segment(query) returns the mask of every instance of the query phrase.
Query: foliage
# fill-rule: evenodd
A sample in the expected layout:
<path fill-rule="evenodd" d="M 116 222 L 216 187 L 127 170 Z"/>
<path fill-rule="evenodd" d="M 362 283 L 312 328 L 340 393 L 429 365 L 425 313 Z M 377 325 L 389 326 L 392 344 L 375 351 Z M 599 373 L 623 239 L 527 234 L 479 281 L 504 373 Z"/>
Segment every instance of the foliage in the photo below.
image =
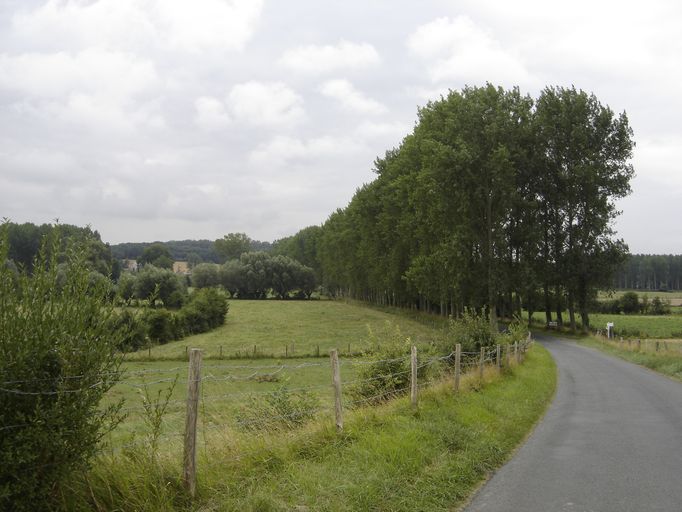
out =
<path fill-rule="evenodd" d="M 251 239 L 244 233 L 230 233 L 219 239 L 214 242 L 214 248 L 216 252 L 222 259 L 222 261 L 227 261 L 240 258 L 241 254 L 251 251 Z"/>
<path fill-rule="evenodd" d="M 639 298 L 637 292 L 626 292 L 620 299 L 621 308 L 625 314 L 632 314 L 639 313 L 641 309 L 641 306 L 639 302 Z"/>
<path fill-rule="evenodd" d="M 226 297 L 223 293 L 216 289 L 206 288 L 194 292 L 185 306 L 181 308 L 177 315 L 180 324 L 185 332 L 193 334 L 209 331 L 223 324 L 228 310 L 228 305 Z"/>
<path fill-rule="evenodd" d="M 173 264 L 173 260 L 170 254 L 170 252 L 164 244 L 160 243 L 153 243 L 145 248 L 139 257 L 137 262 L 147 265 L 154 265 L 155 267 L 167 269 L 172 269 Z"/>
<path fill-rule="evenodd" d="M 250 252 L 242 254 L 239 260 L 230 260 L 221 267 L 218 273 L 219 280 L 223 286 L 233 298 L 248 299 L 266 299 L 270 293 L 281 299 L 289 298 L 290 294 L 298 289 L 305 298 L 310 298 L 316 286 L 315 274 L 313 270 L 286 256 L 278 255 L 273 256 L 264 252 Z"/>
<path fill-rule="evenodd" d="M 613 282 L 614 287 L 621 289 L 634 289 L 640 291 L 658 291 L 663 292 L 682 289 L 682 255 L 668 255 L 636 254 L 630 256 L 622 265 L 617 272 Z"/>
<path fill-rule="evenodd" d="M 400 144 L 375 162 L 376 179 L 360 188 L 346 207 L 332 213 L 319 231 L 310 227 L 276 246 L 286 254 L 313 259 L 324 288 L 333 296 L 347 296 L 384 305 L 408 307 L 430 312 L 459 315 L 467 308 L 486 311 L 492 332 L 497 329 L 496 316 L 520 316 L 522 302 L 533 310 L 545 309 L 547 322 L 567 308 L 572 324 L 578 311 L 588 325 L 588 304 L 597 289 L 608 285 L 627 252 L 627 245 L 614 237 L 612 222 L 617 215 L 615 201 L 629 194 L 633 170 L 630 161 L 634 144 L 626 114 L 616 115 L 593 95 L 571 88 L 545 88 L 536 100 L 521 94 L 518 89 L 506 90 L 489 85 L 453 91 L 420 109 L 418 123 Z"/>
<path fill-rule="evenodd" d="M 410 385 L 410 351 L 413 344 L 411 339 L 403 335 L 399 327 L 387 321 L 382 328 L 377 330 L 368 327 L 368 343 L 370 347 L 368 364 L 363 364 L 356 377 L 357 382 L 349 388 L 350 395 L 362 406 L 368 403 L 378 403 L 389 399 L 408 390 Z M 427 367 L 418 368 L 418 378 L 422 379 L 426 376 Z"/>
<path fill-rule="evenodd" d="M 648 306 L 647 313 L 651 315 L 666 315 L 671 313 L 670 305 L 670 301 L 662 301 L 659 296 L 655 296 L 651 301 L 650 305 Z"/>
<path fill-rule="evenodd" d="M 461 343 L 463 351 L 470 352 L 475 352 L 479 351 L 481 347 L 490 347 L 495 345 L 498 341 L 499 334 L 490 330 L 488 323 L 484 315 L 470 310 L 465 310 L 461 317 L 456 319 L 450 319 L 447 332 L 447 346 L 442 349 L 448 354 L 456 343 Z"/>
<path fill-rule="evenodd" d="M 237 425 L 244 430 L 269 430 L 292 429 L 297 427 L 312 419 L 319 408 L 319 398 L 310 391 L 305 389 L 294 391 L 290 391 L 285 384 L 273 392 L 261 397 L 254 395 L 250 395 L 245 404 L 240 410 L 237 416 Z"/>
<path fill-rule="evenodd" d="M 100 400 L 117 381 L 119 361 L 115 351 L 126 335 L 124 327 L 112 331 L 110 322 L 115 310 L 108 298 L 108 285 L 100 281 L 91 282 L 87 261 L 86 248 L 69 244 L 62 252 L 58 228 L 53 228 L 33 264 L 31 274 L 23 270 L 18 277 L 5 266 L 0 266 L 0 379 L 3 388 L 0 394 L 0 423 L 3 431 L 0 439 L 0 510 L 35 510 L 36 506 L 47 506 L 63 483 L 77 469 L 83 468 L 97 449 L 98 442 L 118 420 L 118 405 L 100 407 Z M 8 225 L 4 224 L 0 237 L 0 262 L 8 257 Z M 64 281 L 58 284 L 58 257 L 63 259 Z"/>
<path fill-rule="evenodd" d="M 219 266 L 212 263 L 200 263 L 193 268 L 191 278 L 192 286 L 196 288 L 202 288 L 218 286 L 220 285 Z"/>
<path fill-rule="evenodd" d="M 182 304 L 183 297 L 186 293 L 186 288 L 182 278 L 170 270 L 156 267 L 150 264 L 148 264 L 138 272 L 134 274 L 127 274 L 135 277 L 125 277 L 125 286 L 129 286 L 128 281 L 132 279 L 134 282 L 133 288 L 135 298 L 142 300 L 148 300 L 151 305 L 155 305 L 158 299 L 165 305 L 169 307 L 178 307 Z M 120 286 L 119 288 L 119 294 L 121 294 Z"/>
<path fill-rule="evenodd" d="M 67 245 L 76 243 L 83 249 L 85 264 L 89 269 L 94 270 L 103 275 L 117 278 L 113 263 L 110 247 L 102 242 L 100 234 L 89 227 L 83 228 L 71 225 L 55 224 L 47 224 L 37 225 L 30 223 L 19 224 L 8 222 L 6 226 L 9 247 L 7 253 L 8 258 L 20 267 L 30 272 L 41 247 L 42 241 L 47 237 L 52 236 L 55 230 L 59 231 L 60 241 L 58 245 L 54 247 L 58 260 L 63 261 L 66 256 Z"/>

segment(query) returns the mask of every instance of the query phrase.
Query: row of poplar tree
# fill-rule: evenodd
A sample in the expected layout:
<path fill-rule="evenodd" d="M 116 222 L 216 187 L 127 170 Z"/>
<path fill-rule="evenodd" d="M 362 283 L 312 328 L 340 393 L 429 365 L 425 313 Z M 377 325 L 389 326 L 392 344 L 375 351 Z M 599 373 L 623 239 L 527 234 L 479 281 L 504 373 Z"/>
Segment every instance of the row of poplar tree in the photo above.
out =
<path fill-rule="evenodd" d="M 548 321 L 564 322 L 563 311 L 567 311 L 574 329 L 578 312 L 585 328 L 589 325 L 588 307 L 598 288 L 611 286 L 615 272 L 627 256 L 627 245 L 613 235 L 612 222 L 618 213 L 614 201 L 630 193 L 630 180 L 634 173 L 630 160 L 634 146 L 633 135 L 625 112 L 617 115 L 594 96 L 574 88 L 547 87 L 534 99 L 516 89 L 507 90 L 489 85 L 454 91 L 420 109 L 414 130 L 397 146 L 375 161 L 376 179 L 360 188 L 347 206 L 334 212 L 323 225 L 310 227 L 276 244 L 276 249 L 314 268 L 329 293 L 385 304 L 457 315 L 469 308 L 486 311 L 494 327 L 498 317 L 544 310 Z"/>

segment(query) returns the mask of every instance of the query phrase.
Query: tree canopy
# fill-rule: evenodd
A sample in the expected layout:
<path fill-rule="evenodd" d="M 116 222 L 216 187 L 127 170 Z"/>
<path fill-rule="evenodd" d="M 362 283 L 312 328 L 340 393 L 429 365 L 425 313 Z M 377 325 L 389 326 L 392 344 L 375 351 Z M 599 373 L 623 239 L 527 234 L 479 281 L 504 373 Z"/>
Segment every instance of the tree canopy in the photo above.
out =
<path fill-rule="evenodd" d="M 587 304 L 598 288 L 608 285 L 628 251 L 623 241 L 615 239 L 611 221 L 618 215 L 613 201 L 628 194 L 633 170 L 630 161 L 634 144 L 626 113 L 616 115 L 594 96 L 574 88 L 545 88 L 535 100 L 516 89 L 506 90 L 489 85 L 482 87 L 467 87 L 420 108 L 416 128 L 394 149 L 375 162 L 376 179 L 360 188 L 346 208 L 335 211 L 321 227 L 310 227 L 276 244 L 275 250 L 313 260 L 329 293 L 458 315 L 470 308 L 487 310 L 491 325 L 496 328 L 496 315 L 520 315 L 522 305 L 530 312 L 545 308 L 548 321 L 567 306 L 572 323 L 576 309 L 588 325 Z"/>

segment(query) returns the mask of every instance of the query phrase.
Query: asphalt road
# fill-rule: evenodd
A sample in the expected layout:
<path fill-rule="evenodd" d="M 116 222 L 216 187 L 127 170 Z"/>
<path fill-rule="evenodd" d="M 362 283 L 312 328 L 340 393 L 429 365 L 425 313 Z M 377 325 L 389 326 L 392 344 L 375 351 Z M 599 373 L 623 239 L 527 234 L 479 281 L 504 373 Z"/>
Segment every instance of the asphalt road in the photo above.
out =
<path fill-rule="evenodd" d="M 576 344 L 546 337 L 540 341 L 554 356 L 559 372 L 557 394 L 545 417 L 514 457 L 493 476 L 464 510 L 468 512 L 542 512 L 565 511 L 573 512 L 682 511 L 682 384 L 635 365 Z"/>

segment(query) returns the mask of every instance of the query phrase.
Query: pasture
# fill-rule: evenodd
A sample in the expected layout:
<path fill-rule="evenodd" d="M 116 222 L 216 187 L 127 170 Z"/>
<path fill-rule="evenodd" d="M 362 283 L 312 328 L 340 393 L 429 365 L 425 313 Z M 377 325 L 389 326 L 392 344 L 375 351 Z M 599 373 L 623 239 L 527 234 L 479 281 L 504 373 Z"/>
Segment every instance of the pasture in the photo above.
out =
<path fill-rule="evenodd" d="M 343 354 L 361 352 L 370 346 L 370 330 L 376 333 L 386 330 L 386 323 L 391 322 L 406 337 L 410 337 L 415 344 L 423 346 L 430 344 L 439 334 L 440 330 L 403 316 L 344 302 L 324 300 L 314 301 L 230 300 L 225 324 L 214 330 L 163 345 L 152 347 L 151 351 L 143 350 L 126 356 L 126 360 L 147 359 L 151 354 L 151 359 L 185 359 L 186 347 L 203 349 L 204 358 L 219 358 L 222 350 L 223 357 L 248 357 L 258 356 L 291 357 L 315 355 L 319 352 L 321 356 L 328 354 L 329 350 L 336 348 Z"/>
<path fill-rule="evenodd" d="M 249 301 L 231 301 L 225 325 L 213 331 L 152 348 L 150 361 L 147 349 L 128 355 L 122 367 L 124 377 L 109 393 L 108 404 L 124 399 L 125 420 L 108 436 L 113 449 L 149 434 L 149 419 L 153 409 L 165 407 L 161 428 L 164 441 L 170 441 L 184 431 L 188 370 L 184 347 L 202 349 L 204 360 L 202 368 L 202 428 L 239 428 L 239 418 L 248 402 L 261 399 L 284 387 L 292 393 L 303 390 L 323 407 L 332 405 L 331 370 L 328 354 L 330 349 L 339 347 L 342 378 L 345 384 L 353 380 L 362 361 L 357 355 L 399 330 L 400 334 L 425 349 L 442 334 L 442 330 L 400 315 L 336 301 Z M 250 359 L 255 345 L 257 357 Z M 145 401 L 153 406 L 145 411 Z M 219 358 L 221 345 L 223 358 Z M 278 357 L 265 357 L 275 353 Z M 320 357 L 313 357 L 319 350 Z"/>
<path fill-rule="evenodd" d="M 682 338 L 682 315 L 670 315 L 658 316 L 590 313 L 590 323 L 593 329 L 605 331 L 607 322 L 613 322 L 616 335 L 626 337 L 648 338 L 661 339 Z M 534 321 L 544 325 L 545 319 L 545 312 L 535 312 L 533 316 Z M 564 312 L 563 318 L 565 327 L 568 324 L 568 313 Z M 576 314 L 576 320 L 579 328 L 581 324 L 580 315 Z M 556 318 L 554 313 L 552 319 Z"/>

